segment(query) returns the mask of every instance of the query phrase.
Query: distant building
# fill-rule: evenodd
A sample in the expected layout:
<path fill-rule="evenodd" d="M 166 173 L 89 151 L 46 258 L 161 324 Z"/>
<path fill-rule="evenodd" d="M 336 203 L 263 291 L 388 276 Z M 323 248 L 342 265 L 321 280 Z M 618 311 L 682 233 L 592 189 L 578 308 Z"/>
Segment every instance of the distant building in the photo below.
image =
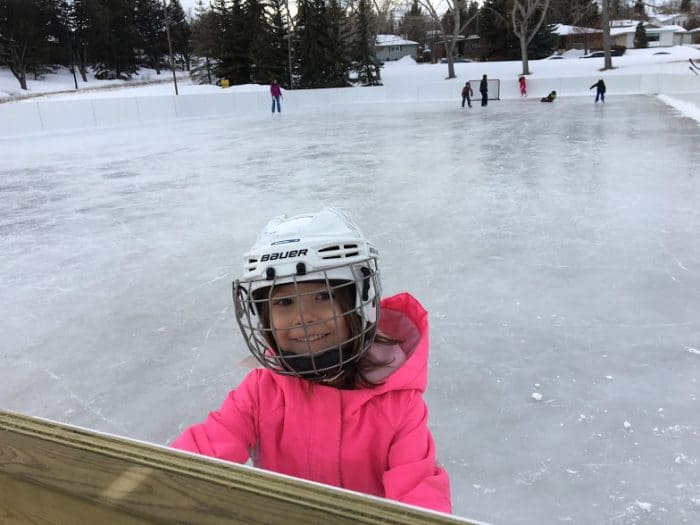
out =
<path fill-rule="evenodd" d="M 700 44 L 700 27 L 689 31 L 688 33 L 691 35 L 691 42 L 694 44 Z"/>
<path fill-rule="evenodd" d="M 692 34 L 682 27 L 677 25 L 664 25 L 649 23 L 644 23 L 644 27 L 647 35 L 648 47 L 670 47 L 676 45 L 686 45 L 692 43 Z M 610 32 L 614 45 L 624 46 L 628 48 L 634 48 L 634 37 L 638 21 L 629 21 L 630 25 L 611 27 Z"/>
<path fill-rule="evenodd" d="M 554 24 L 553 33 L 557 35 L 558 39 L 557 48 L 561 50 L 578 49 L 582 50 L 586 52 L 591 49 L 603 48 L 602 35 L 602 30 L 598 29 L 560 24 Z"/>
<path fill-rule="evenodd" d="M 419 43 L 401 38 L 403 37 L 394 35 L 378 34 L 375 46 L 377 59 L 381 61 L 387 61 L 398 60 L 406 56 L 411 56 L 414 60 L 418 60 L 418 49 Z"/>

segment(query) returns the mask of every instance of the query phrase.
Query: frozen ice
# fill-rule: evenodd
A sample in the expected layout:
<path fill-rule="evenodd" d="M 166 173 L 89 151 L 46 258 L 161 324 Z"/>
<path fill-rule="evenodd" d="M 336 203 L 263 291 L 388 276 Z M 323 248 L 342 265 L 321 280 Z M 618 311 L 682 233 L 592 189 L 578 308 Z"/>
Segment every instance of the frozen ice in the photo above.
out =
<path fill-rule="evenodd" d="M 248 355 L 232 317 L 231 282 L 240 272 L 242 256 L 270 217 L 333 205 L 350 213 L 380 249 L 385 295 L 407 290 L 421 299 L 431 314 L 431 370 L 427 400 L 439 457 L 451 475 L 455 514 L 496 523 L 646 523 L 698 522 L 700 421 L 697 401 L 700 327 L 700 126 L 654 97 L 609 95 L 604 106 L 588 98 L 565 97 L 547 106 L 534 100 L 509 100 L 464 110 L 456 103 L 380 104 L 303 114 L 185 121 L 0 141 L 0 338 L 0 401 L 4 408 L 163 444 L 217 406 L 247 371 L 237 364 Z M 527 394 L 535 383 L 546 389 L 548 403 L 533 403 Z M 634 444 L 619 422 L 634 421 Z"/>

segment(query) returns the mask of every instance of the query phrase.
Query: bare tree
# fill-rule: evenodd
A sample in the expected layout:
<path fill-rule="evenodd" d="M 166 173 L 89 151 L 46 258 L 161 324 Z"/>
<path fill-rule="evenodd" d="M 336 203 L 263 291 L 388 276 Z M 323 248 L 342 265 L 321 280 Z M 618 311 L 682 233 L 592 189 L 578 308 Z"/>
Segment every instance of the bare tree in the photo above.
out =
<path fill-rule="evenodd" d="M 601 0 L 601 21 L 603 33 L 604 61 L 604 70 L 611 69 L 613 68 L 611 54 L 611 45 L 608 0 Z"/>
<path fill-rule="evenodd" d="M 438 13 L 433 0 L 419 0 L 419 4 L 427 10 L 430 16 L 435 22 L 439 29 L 444 41 L 447 54 L 448 68 L 448 79 L 456 78 L 454 67 L 453 52 L 459 36 L 464 32 L 469 25 L 477 16 L 476 14 L 466 20 L 462 24 L 461 17 L 462 11 L 466 12 L 467 4 L 467 0 L 443 0 L 447 6 L 447 10 L 451 15 L 451 24 L 447 24 L 448 17 L 441 17 Z"/>
<path fill-rule="evenodd" d="M 513 6 L 511 12 L 511 19 L 514 34 L 519 38 L 521 51 L 522 69 L 522 75 L 529 75 L 528 54 L 527 49 L 529 44 L 532 40 L 539 30 L 545 18 L 549 6 L 550 0 L 513 0 Z"/>

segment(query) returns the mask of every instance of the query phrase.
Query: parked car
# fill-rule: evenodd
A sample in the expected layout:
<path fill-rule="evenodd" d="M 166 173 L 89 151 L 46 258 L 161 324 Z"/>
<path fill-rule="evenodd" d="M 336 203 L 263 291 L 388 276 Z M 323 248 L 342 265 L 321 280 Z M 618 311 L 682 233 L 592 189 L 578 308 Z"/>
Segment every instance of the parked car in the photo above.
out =
<path fill-rule="evenodd" d="M 584 55 L 579 58 L 602 58 L 606 55 L 604 51 L 595 51 L 585 55 Z M 622 56 L 625 52 L 618 49 L 613 48 L 612 50 L 611 48 L 611 56 L 616 57 Z"/>
<path fill-rule="evenodd" d="M 464 62 L 473 62 L 473 60 L 468 58 L 458 57 L 454 57 L 453 59 L 453 63 Z M 446 58 L 442 58 L 440 62 L 444 64 L 448 63 L 448 59 Z"/>

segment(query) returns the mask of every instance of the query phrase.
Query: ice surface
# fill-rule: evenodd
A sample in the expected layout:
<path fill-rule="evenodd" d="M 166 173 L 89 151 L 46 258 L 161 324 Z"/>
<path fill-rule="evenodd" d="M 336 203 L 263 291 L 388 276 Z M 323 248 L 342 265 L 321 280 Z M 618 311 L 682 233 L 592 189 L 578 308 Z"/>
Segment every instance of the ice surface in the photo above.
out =
<path fill-rule="evenodd" d="M 0 340 L 0 404 L 4 408 L 164 444 L 216 407 L 247 371 L 237 363 L 248 355 L 232 318 L 230 283 L 239 273 L 242 255 L 269 218 L 334 205 L 351 213 L 381 250 L 385 293 L 411 290 L 431 312 L 432 348 L 428 401 L 440 459 L 451 473 L 456 514 L 497 523 L 700 523 L 700 416 L 698 384 L 700 329 L 700 127 L 654 97 L 610 97 L 604 106 L 591 98 L 564 98 L 546 106 L 534 100 L 511 100 L 463 110 L 456 104 L 401 104 L 364 106 L 324 113 L 190 121 L 0 142 Z"/>

